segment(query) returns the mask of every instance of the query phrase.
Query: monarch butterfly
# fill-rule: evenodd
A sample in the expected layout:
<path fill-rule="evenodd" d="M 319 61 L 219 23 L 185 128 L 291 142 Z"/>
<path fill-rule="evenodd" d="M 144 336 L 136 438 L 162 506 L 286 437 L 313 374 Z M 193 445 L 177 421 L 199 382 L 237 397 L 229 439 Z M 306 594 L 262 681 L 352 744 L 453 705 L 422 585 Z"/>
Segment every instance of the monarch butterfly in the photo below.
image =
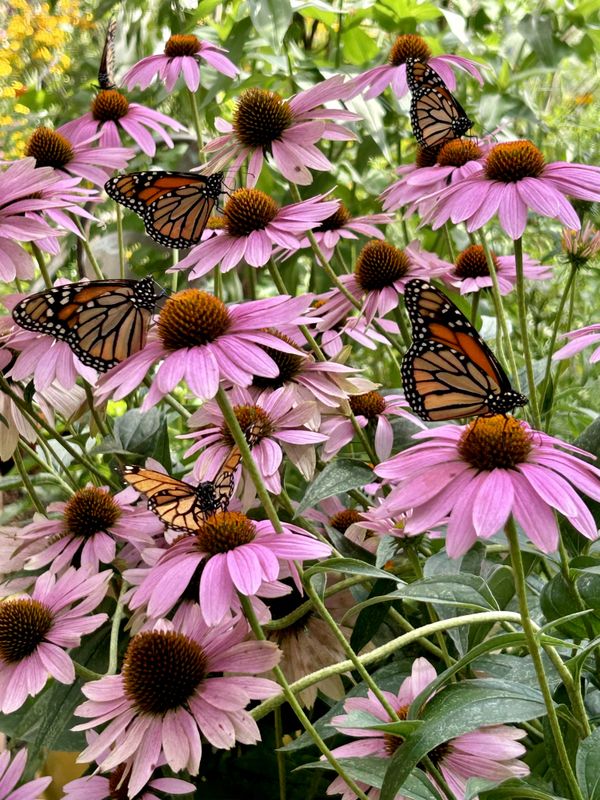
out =
<path fill-rule="evenodd" d="M 171 529 L 189 532 L 194 532 L 200 529 L 204 520 L 219 511 L 226 511 L 233 493 L 235 472 L 241 461 L 241 454 L 238 448 L 234 446 L 214 480 L 200 482 L 196 487 L 160 472 L 136 466 L 124 466 L 123 478 L 138 491 L 146 495 L 148 499 L 148 508 L 153 512 Z"/>
<path fill-rule="evenodd" d="M 402 362 L 402 376 L 405 395 L 413 411 L 422 419 L 436 421 L 471 416 L 485 416 L 505 413 L 528 403 L 527 397 L 515 391 L 499 362 L 467 318 L 444 294 L 425 281 L 414 279 L 406 284 L 404 296 L 407 310 L 412 324 L 413 342 Z"/>
<path fill-rule="evenodd" d="M 185 248 L 196 244 L 200 239 L 216 202 L 223 189 L 223 172 L 207 175 L 192 173 L 157 171 L 122 174 L 111 179 L 104 185 L 109 196 L 121 204 L 135 211 L 142 218 L 147 233 L 160 244 L 173 248 Z"/>
<path fill-rule="evenodd" d="M 406 62 L 407 81 L 412 93 L 410 114 L 413 133 L 420 146 L 429 149 L 437 149 L 450 140 L 459 138 L 471 128 L 473 124 L 460 104 L 450 92 L 440 76 L 426 64 L 409 58 Z"/>
<path fill-rule="evenodd" d="M 98 82 L 100 90 L 114 90 L 116 86 L 114 71 L 115 61 L 114 44 L 117 26 L 116 19 L 112 18 L 108 25 L 98 73 Z"/>
<path fill-rule="evenodd" d="M 151 317 L 159 296 L 155 290 L 156 286 L 151 276 L 140 280 L 102 280 L 67 284 L 28 296 L 13 308 L 12 317 L 19 326 L 28 330 L 44 333 L 66 342 L 82 363 L 104 373 L 144 346 Z"/>

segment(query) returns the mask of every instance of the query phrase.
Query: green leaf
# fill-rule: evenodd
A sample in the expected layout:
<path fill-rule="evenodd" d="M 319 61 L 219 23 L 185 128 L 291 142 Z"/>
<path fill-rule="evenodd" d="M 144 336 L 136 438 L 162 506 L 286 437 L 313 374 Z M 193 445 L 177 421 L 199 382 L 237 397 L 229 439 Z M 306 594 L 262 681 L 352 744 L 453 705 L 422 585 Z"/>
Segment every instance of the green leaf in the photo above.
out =
<path fill-rule="evenodd" d="M 585 800 L 600 800 L 600 727 L 591 733 L 591 735 L 581 742 L 577 753 L 576 762 L 576 775 Z"/>
<path fill-rule="evenodd" d="M 355 780 L 377 788 L 381 788 L 387 763 L 387 759 L 372 757 L 364 757 L 362 758 L 342 758 L 338 760 L 348 775 Z M 407 779 L 403 787 L 402 795 L 409 800 L 443 800 L 441 796 L 424 773 L 420 770 L 415 770 Z M 310 768 L 319 767 L 325 769 L 333 769 L 325 760 L 304 766 Z"/>
<path fill-rule="evenodd" d="M 554 621 L 567 616 L 576 608 L 576 601 L 571 586 L 559 572 L 544 585 L 540 597 L 540 605 L 545 617 L 548 621 Z M 587 632 L 584 623 L 581 619 L 575 619 L 560 624 L 557 629 L 566 635 L 581 638 L 587 638 Z"/>
<path fill-rule="evenodd" d="M 308 569 L 305 573 L 305 577 L 309 578 L 322 572 L 335 571 L 347 574 L 362 575 L 379 579 L 394 580 L 397 584 L 397 579 L 388 573 L 375 567 L 355 559 L 331 558 L 316 565 Z"/>
<path fill-rule="evenodd" d="M 363 608 L 356 619 L 353 628 L 351 636 L 350 643 L 355 652 L 359 652 L 377 633 L 387 615 L 389 609 L 392 604 L 391 600 L 372 606 Z M 386 579 L 380 579 L 375 582 L 369 594 L 369 599 L 376 597 L 386 597 L 389 592 L 397 585 Z"/>
<path fill-rule="evenodd" d="M 506 681 L 477 679 L 464 681 L 445 688 L 431 699 L 424 708 L 421 717 L 424 723 L 415 733 L 409 735 L 393 756 L 382 787 L 381 800 L 393 800 L 403 785 L 407 777 L 427 753 L 444 742 L 482 726 L 524 721 L 542 716 L 546 713 L 542 693 L 535 689 Z"/>
<path fill-rule="evenodd" d="M 395 591 L 392 596 L 453 606 L 460 608 L 475 608 L 481 610 L 498 610 L 498 607 L 487 585 L 483 579 L 475 575 L 463 574 L 461 575 L 443 575 L 433 578 L 428 578 L 408 584 Z"/>
<path fill-rule="evenodd" d="M 289 0 L 253 0 L 248 5 L 253 25 L 259 35 L 266 38 L 275 52 L 281 52 L 285 35 L 291 23 L 293 11 Z"/>
<path fill-rule="evenodd" d="M 328 464 L 312 483 L 297 508 L 295 516 L 301 515 L 307 508 L 315 506 L 318 502 L 326 498 L 346 492 L 352 489 L 360 488 L 374 479 L 372 470 L 361 462 L 350 459 L 341 459 Z"/>

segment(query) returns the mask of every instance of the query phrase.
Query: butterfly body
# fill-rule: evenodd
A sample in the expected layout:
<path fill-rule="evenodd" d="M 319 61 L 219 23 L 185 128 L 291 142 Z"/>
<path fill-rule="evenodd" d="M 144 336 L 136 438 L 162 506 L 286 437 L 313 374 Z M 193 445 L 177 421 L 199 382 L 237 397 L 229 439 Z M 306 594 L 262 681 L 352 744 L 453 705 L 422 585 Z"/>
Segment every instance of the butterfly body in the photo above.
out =
<path fill-rule="evenodd" d="M 153 279 L 149 277 L 141 280 L 102 280 L 67 284 L 28 296 L 14 307 L 12 314 L 14 321 L 24 329 L 46 334 L 67 343 L 82 363 L 101 372 L 105 372 L 144 346 L 149 325 L 158 298 Z"/>
<path fill-rule="evenodd" d="M 412 93 L 410 115 L 413 132 L 418 143 L 421 147 L 431 150 L 437 150 L 448 141 L 459 138 L 469 130 L 473 124 L 460 104 L 451 93 L 440 76 L 426 64 L 409 58 L 406 63 L 407 82 Z"/>
<path fill-rule="evenodd" d="M 142 218 L 147 233 L 156 241 L 165 246 L 177 249 L 191 247 L 199 242 L 215 204 L 223 190 L 223 172 L 207 175 L 194 173 L 159 171 L 148 172 L 126 173 L 111 179 L 104 185 L 108 195 L 119 203 L 132 210 Z"/>
<path fill-rule="evenodd" d="M 425 281 L 414 279 L 405 286 L 405 303 L 413 327 L 413 343 L 402 361 L 402 373 L 405 396 L 414 412 L 424 420 L 439 421 L 472 416 L 486 416 L 506 413 L 529 402 L 526 397 L 513 389 L 501 365 L 470 322 L 444 294 Z"/>
<path fill-rule="evenodd" d="M 207 519 L 218 512 L 227 510 L 234 488 L 235 472 L 241 460 L 240 451 L 235 446 L 225 461 L 214 480 L 201 482 L 194 486 L 157 471 L 137 466 L 126 466 L 123 470 L 123 478 L 138 491 L 146 495 L 148 499 L 148 508 L 160 518 L 171 529 L 192 533 L 200 529 Z"/>

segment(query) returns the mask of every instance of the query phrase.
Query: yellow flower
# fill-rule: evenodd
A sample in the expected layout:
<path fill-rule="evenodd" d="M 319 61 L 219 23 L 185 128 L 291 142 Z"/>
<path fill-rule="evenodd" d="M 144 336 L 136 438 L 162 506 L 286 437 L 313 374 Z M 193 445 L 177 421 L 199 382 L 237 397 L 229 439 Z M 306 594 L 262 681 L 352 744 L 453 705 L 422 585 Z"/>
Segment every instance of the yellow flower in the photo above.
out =
<path fill-rule="evenodd" d="M 9 62 L 4 58 L 0 58 L 0 77 L 5 77 L 11 74 L 12 68 Z"/>
<path fill-rule="evenodd" d="M 26 105 L 20 103 L 16 103 L 14 106 L 14 111 L 21 114 L 27 114 L 31 111 L 30 110 Z"/>

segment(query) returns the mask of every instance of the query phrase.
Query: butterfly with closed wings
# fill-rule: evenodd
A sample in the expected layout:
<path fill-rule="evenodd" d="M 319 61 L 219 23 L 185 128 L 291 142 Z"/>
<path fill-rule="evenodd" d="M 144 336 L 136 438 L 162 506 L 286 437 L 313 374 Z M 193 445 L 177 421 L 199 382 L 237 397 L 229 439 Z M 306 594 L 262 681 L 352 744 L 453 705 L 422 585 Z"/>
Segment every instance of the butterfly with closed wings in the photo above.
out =
<path fill-rule="evenodd" d="M 115 58 L 114 45 L 117 27 L 116 19 L 112 18 L 109 22 L 106 33 L 105 40 L 98 73 L 98 85 L 101 90 L 114 90 L 116 87 L 116 82 L 114 69 L 115 65 Z"/>
<path fill-rule="evenodd" d="M 412 130 L 419 145 L 428 150 L 436 151 L 448 141 L 459 138 L 469 130 L 473 124 L 460 104 L 453 96 L 440 76 L 426 64 L 409 57 L 406 62 L 407 83 L 412 93 L 410 113 Z"/>
<path fill-rule="evenodd" d="M 105 184 L 107 194 L 122 205 L 132 210 L 142 218 L 147 234 L 164 246 L 177 249 L 190 247 L 198 243 L 205 229 L 215 204 L 223 190 L 223 172 L 218 172 L 208 176 L 197 173 L 157 171 L 124 173 L 111 179 Z"/>
<path fill-rule="evenodd" d="M 148 508 L 154 513 L 171 529 L 191 533 L 198 531 L 206 520 L 217 512 L 227 510 L 234 488 L 235 473 L 241 461 L 241 453 L 237 446 L 234 446 L 213 480 L 203 481 L 194 486 L 157 471 L 137 466 L 125 466 L 123 470 L 123 478 L 138 491 L 148 497 Z M 251 448 L 256 439 L 252 431 L 248 437 Z"/>
<path fill-rule="evenodd" d="M 163 294 L 156 294 L 156 285 L 150 276 L 141 280 L 104 280 L 70 283 L 31 295 L 19 302 L 12 310 L 12 318 L 21 328 L 45 334 L 66 342 L 82 363 L 101 372 L 107 371 L 134 353 L 143 348 L 150 323 L 157 301 Z"/>
<path fill-rule="evenodd" d="M 425 281 L 414 279 L 406 284 L 404 295 L 406 307 L 412 324 L 413 342 L 402 361 L 402 376 L 405 396 L 413 411 L 423 420 L 440 421 L 472 416 L 484 416 L 504 414 L 528 403 L 527 397 L 515 391 L 498 360 L 466 317 L 443 293 Z"/>

